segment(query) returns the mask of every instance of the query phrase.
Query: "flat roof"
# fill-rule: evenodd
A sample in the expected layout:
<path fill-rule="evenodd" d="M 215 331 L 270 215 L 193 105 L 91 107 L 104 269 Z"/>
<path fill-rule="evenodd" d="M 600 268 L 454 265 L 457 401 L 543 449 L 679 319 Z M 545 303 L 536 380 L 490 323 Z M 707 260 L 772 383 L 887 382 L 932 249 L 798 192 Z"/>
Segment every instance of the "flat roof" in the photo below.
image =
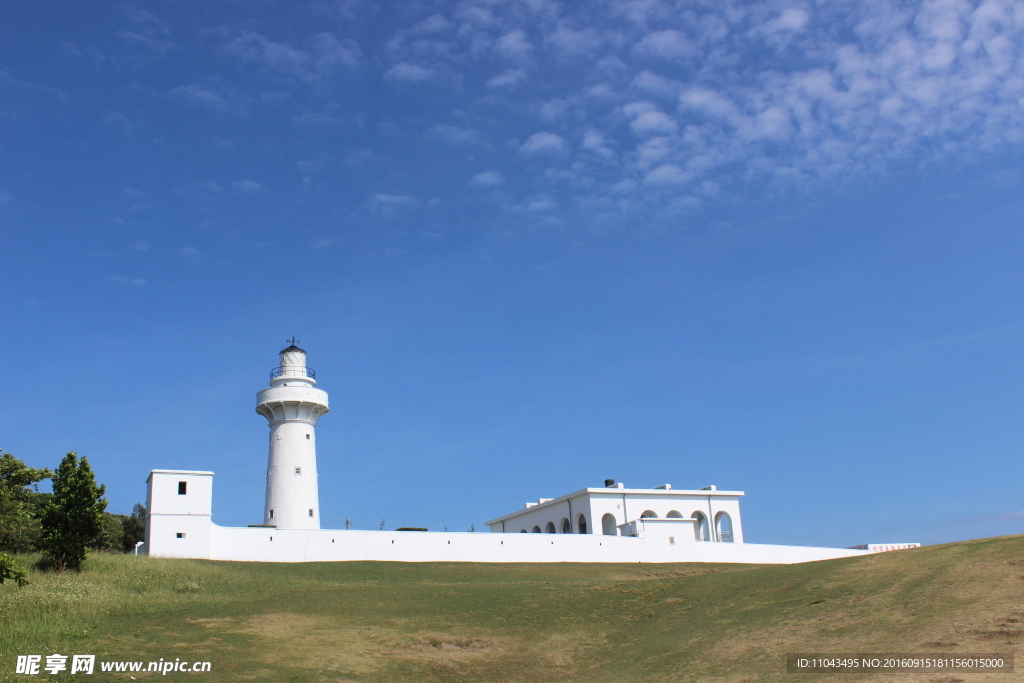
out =
<path fill-rule="evenodd" d="M 694 490 L 672 489 L 634 489 L 607 487 L 587 488 L 546 501 L 515 512 L 497 517 L 484 523 L 488 526 L 547 506 L 552 506 L 570 499 L 581 497 L 590 494 L 613 496 L 618 496 L 626 494 L 634 494 L 648 496 L 663 496 L 670 497 L 674 496 L 727 497 L 736 497 L 745 495 L 744 491 L 726 491 L 703 489 Z"/>

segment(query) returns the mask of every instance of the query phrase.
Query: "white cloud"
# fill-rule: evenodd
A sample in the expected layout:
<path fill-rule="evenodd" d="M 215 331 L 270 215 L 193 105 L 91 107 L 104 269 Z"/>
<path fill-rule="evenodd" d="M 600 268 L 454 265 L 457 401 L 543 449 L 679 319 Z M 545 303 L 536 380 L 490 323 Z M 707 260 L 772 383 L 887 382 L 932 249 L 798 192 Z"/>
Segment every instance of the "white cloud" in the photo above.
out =
<path fill-rule="evenodd" d="M 496 41 L 496 49 L 504 58 L 516 61 L 523 61 L 529 58 L 533 51 L 533 45 L 526 39 L 524 31 L 519 30 L 514 30 L 504 35 Z"/>
<path fill-rule="evenodd" d="M 599 53 L 606 39 L 594 28 L 588 27 L 578 31 L 561 24 L 545 35 L 545 42 L 554 49 L 555 53 L 563 60 L 575 61 L 593 56 Z"/>
<path fill-rule="evenodd" d="M 479 145 L 486 144 L 485 140 L 481 132 L 475 129 L 445 124 L 439 124 L 430 129 L 431 135 L 442 139 L 449 143 L 461 145 Z"/>
<path fill-rule="evenodd" d="M 106 276 L 106 281 L 114 285 L 129 287 L 140 288 L 146 287 L 150 284 L 147 281 L 141 278 L 131 278 L 113 275 Z"/>
<path fill-rule="evenodd" d="M 167 25 L 155 15 L 148 11 L 134 5 L 126 5 L 123 9 L 125 15 L 133 25 L 133 30 L 127 31 L 121 31 L 118 35 L 127 44 L 141 47 L 151 52 L 161 56 L 165 54 L 176 47 L 175 43 L 170 39 L 170 31 Z"/>
<path fill-rule="evenodd" d="M 332 32 L 321 32 L 313 37 L 306 48 L 298 47 L 285 43 L 273 41 L 256 32 L 246 31 L 226 43 L 223 48 L 226 53 L 241 61 L 260 65 L 269 71 L 290 80 L 320 85 L 326 83 L 336 72 L 356 70 L 363 60 L 362 51 L 356 42 L 350 39 L 339 40 Z"/>
<path fill-rule="evenodd" d="M 204 259 L 204 255 L 202 251 L 194 247 L 186 247 L 178 248 L 177 251 L 181 259 L 188 263 L 197 263 Z"/>
<path fill-rule="evenodd" d="M 690 198 L 678 197 L 676 206 L 695 205 L 762 182 L 809 189 L 835 178 L 882 178 L 887 169 L 975 159 L 1024 143 L 1024 18 L 1016 0 L 838 0 L 828 3 L 773 0 L 757 3 L 729 0 L 684 8 L 657 0 L 622 3 L 554 3 L 538 0 L 528 3 L 433 4 L 385 40 L 386 80 L 397 83 L 467 82 L 448 104 L 417 119 L 416 128 L 458 144 L 476 144 L 479 129 L 500 131 L 499 111 L 529 119 L 539 132 L 491 152 L 524 156 L 565 155 L 578 143 L 570 167 L 537 171 L 538 188 L 557 184 L 582 202 L 601 186 L 611 198 L 590 206 L 651 207 L 650 196 L 668 206 L 669 189 L 685 185 Z M 474 127 L 445 122 L 452 110 L 461 110 Z M 560 207 L 581 206 L 558 196 Z M 508 139 L 517 134 L 508 128 L 497 133 Z M 487 92 L 472 94 L 483 83 Z"/>
<path fill-rule="evenodd" d="M 642 55 L 656 57 L 667 60 L 676 60 L 691 57 L 697 54 L 696 49 L 687 36 L 677 30 L 670 29 L 648 33 L 636 46 L 636 51 Z"/>
<path fill-rule="evenodd" d="M 451 21 L 439 14 L 435 14 L 422 20 L 410 29 L 409 33 L 416 35 L 425 35 L 447 33 L 451 31 L 454 27 Z"/>
<path fill-rule="evenodd" d="M 636 75 L 633 79 L 632 85 L 639 90 L 666 98 L 676 99 L 684 86 L 678 81 L 661 76 L 645 69 Z"/>
<path fill-rule="evenodd" d="M 556 209 L 558 205 L 550 196 L 533 196 L 524 201 L 520 207 L 524 211 L 531 213 L 539 213 L 548 212 Z"/>
<path fill-rule="evenodd" d="M 672 118 L 660 111 L 647 111 L 637 116 L 631 123 L 631 127 L 635 133 L 642 136 L 647 135 L 662 135 L 675 133 L 678 129 L 678 125 Z"/>
<path fill-rule="evenodd" d="M 582 148 L 589 151 L 594 152 L 603 157 L 608 158 L 613 158 L 617 155 L 611 147 L 610 142 L 606 136 L 597 129 L 590 129 L 585 132 L 583 137 Z"/>
<path fill-rule="evenodd" d="M 526 81 L 527 77 L 526 72 L 520 69 L 508 69 L 488 80 L 487 85 L 492 88 L 509 88 L 514 87 Z"/>
<path fill-rule="evenodd" d="M 229 98 L 223 90 L 214 86 L 208 86 L 197 83 L 177 87 L 168 92 L 169 96 L 187 103 L 208 108 L 220 113 L 228 111 L 230 107 Z"/>
<path fill-rule="evenodd" d="M 469 184 L 474 186 L 489 187 L 493 187 L 501 184 L 504 179 L 501 173 L 493 171 L 485 171 L 477 174 L 470 180 Z"/>
<path fill-rule="evenodd" d="M 548 132 L 539 132 L 532 135 L 520 148 L 520 152 L 527 155 L 551 154 L 556 155 L 564 153 L 567 148 L 567 143 L 564 138 L 556 134 Z"/>
<path fill-rule="evenodd" d="M 250 194 L 261 192 L 264 188 L 260 183 L 250 179 L 245 179 L 243 180 L 233 181 L 230 185 L 237 191 Z"/>
<path fill-rule="evenodd" d="M 417 202 L 413 197 L 407 194 L 375 193 L 370 197 L 373 203 L 382 207 L 387 207 L 391 208 L 415 205 Z"/>
<path fill-rule="evenodd" d="M 648 185 L 677 185 L 690 182 L 694 177 L 693 173 L 685 171 L 677 165 L 673 163 L 663 165 L 648 173 L 643 182 Z"/>
<path fill-rule="evenodd" d="M 791 8 L 783 11 L 779 17 L 772 23 L 772 30 L 799 32 L 804 30 L 807 26 L 811 17 L 808 12 L 802 9 L 796 8 Z"/>
<path fill-rule="evenodd" d="M 415 64 L 402 62 L 393 66 L 384 73 L 384 79 L 400 83 L 418 83 L 432 80 L 438 77 L 438 73 L 434 70 Z"/>

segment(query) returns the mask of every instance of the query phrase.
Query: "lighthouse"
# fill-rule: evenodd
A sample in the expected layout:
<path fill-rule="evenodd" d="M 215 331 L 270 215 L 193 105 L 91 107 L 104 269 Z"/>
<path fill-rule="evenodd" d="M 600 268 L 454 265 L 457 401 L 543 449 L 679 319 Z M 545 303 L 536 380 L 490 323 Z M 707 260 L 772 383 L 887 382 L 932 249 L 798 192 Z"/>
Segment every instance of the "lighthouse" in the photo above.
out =
<path fill-rule="evenodd" d="M 264 524 L 284 529 L 320 529 L 320 516 L 317 473 L 315 428 L 318 418 L 329 411 L 327 393 L 316 387 L 315 371 L 306 364 L 306 351 L 297 346 L 298 341 L 293 336 L 288 347 L 280 351 L 279 366 L 271 370 L 269 387 L 258 392 L 256 411 L 268 420 L 270 432 Z"/>

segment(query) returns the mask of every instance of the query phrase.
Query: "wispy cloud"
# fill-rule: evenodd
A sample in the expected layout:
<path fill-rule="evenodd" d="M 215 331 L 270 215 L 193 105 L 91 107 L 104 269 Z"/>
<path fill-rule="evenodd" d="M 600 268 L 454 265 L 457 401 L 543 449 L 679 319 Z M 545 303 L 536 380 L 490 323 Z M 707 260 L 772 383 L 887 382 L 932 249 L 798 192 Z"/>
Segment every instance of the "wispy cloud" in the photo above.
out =
<path fill-rule="evenodd" d="M 388 64 L 382 78 L 395 83 L 428 83 L 441 78 L 478 79 L 487 92 L 477 102 L 453 101 L 452 105 L 473 114 L 490 113 L 496 104 L 534 116 L 542 132 L 477 127 L 481 135 L 498 149 L 502 138 L 526 139 L 511 150 L 522 157 L 560 156 L 573 165 L 575 188 L 595 187 L 596 195 L 578 194 L 578 205 L 600 206 L 597 197 L 609 192 L 635 197 L 632 207 L 683 201 L 665 189 L 689 184 L 703 200 L 749 193 L 751 185 L 783 186 L 808 191 L 839 178 L 872 180 L 888 173 L 951 161 L 958 163 L 1024 145 L 1024 14 L 1014 0 L 849 0 L 813 5 L 776 0 L 755 4 L 731 0 L 680 10 L 669 2 L 647 2 L 586 5 L 536 3 L 528 10 L 501 4 L 440 10 L 396 30 L 387 44 Z M 541 102 L 524 102 L 515 86 L 530 81 L 532 91 L 560 93 Z"/>
<path fill-rule="evenodd" d="M 104 279 L 112 285 L 135 288 L 143 288 L 148 286 L 149 284 L 146 280 L 139 278 L 132 278 L 114 275 L 109 275 Z"/>
<path fill-rule="evenodd" d="M 487 143 L 481 131 L 475 129 L 445 124 L 440 124 L 430 128 L 430 134 L 435 137 L 442 139 L 450 143 L 462 145 L 481 145 Z"/>
<path fill-rule="evenodd" d="M 124 7 L 124 15 L 132 25 L 132 29 L 122 31 L 118 34 L 125 43 L 132 46 L 140 47 L 149 52 L 162 56 L 177 47 L 170 37 L 171 33 L 168 25 L 151 12 L 135 5 L 129 4 Z"/>
<path fill-rule="evenodd" d="M 387 70 L 384 74 L 384 79 L 399 83 L 420 83 L 434 80 L 440 76 L 436 70 L 412 63 L 404 62 L 400 62 Z"/>
<path fill-rule="evenodd" d="M 273 41 L 254 31 L 244 31 L 230 39 L 223 47 L 224 51 L 237 60 L 264 68 L 268 72 L 290 81 L 316 85 L 326 85 L 338 72 L 351 72 L 357 70 L 363 62 L 364 58 L 361 48 L 353 39 L 340 39 L 332 32 L 321 32 L 299 45 Z"/>
<path fill-rule="evenodd" d="M 221 83 L 208 84 L 192 83 L 173 88 L 168 92 L 168 96 L 188 104 L 207 108 L 219 113 L 226 113 L 234 108 L 234 94 Z"/>
<path fill-rule="evenodd" d="M 567 151 L 568 145 L 565 139 L 559 135 L 549 132 L 539 132 L 532 135 L 523 143 L 519 149 L 520 152 L 528 156 L 545 155 L 559 155 Z"/>
<path fill-rule="evenodd" d="M 231 183 L 232 188 L 239 192 L 250 194 L 258 193 L 264 190 L 264 187 L 259 183 L 250 179 L 245 179 L 243 180 L 238 180 Z"/>
<path fill-rule="evenodd" d="M 204 256 L 203 252 L 197 248 L 189 246 L 187 247 L 183 247 L 176 249 L 181 259 L 187 263 L 195 264 L 203 260 Z"/>
<path fill-rule="evenodd" d="M 371 197 L 371 203 L 379 207 L 389 209 L 412 206 L 418 203 L 416 199 L 408 194 L 378 193 L 374 193 Z"/>
<path fill-rule="evenodd" d="M 501 184 L 504 180 L 502 174 L 494 171 L 486 171 L 475 174 L 468 184 L 481 187 L 493 187 Z"/>

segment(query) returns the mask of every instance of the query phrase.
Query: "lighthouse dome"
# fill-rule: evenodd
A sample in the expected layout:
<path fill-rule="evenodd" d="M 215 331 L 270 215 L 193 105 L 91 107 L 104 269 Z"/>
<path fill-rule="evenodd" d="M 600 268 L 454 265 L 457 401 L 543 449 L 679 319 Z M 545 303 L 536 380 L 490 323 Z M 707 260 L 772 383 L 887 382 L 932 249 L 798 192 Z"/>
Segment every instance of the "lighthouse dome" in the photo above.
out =
<path fill-rule="evenodd" d="M 293 344 L 280 351 L 280 365 L 283 367 L 306 367 L 306 359 L 307 351 Z"/>

